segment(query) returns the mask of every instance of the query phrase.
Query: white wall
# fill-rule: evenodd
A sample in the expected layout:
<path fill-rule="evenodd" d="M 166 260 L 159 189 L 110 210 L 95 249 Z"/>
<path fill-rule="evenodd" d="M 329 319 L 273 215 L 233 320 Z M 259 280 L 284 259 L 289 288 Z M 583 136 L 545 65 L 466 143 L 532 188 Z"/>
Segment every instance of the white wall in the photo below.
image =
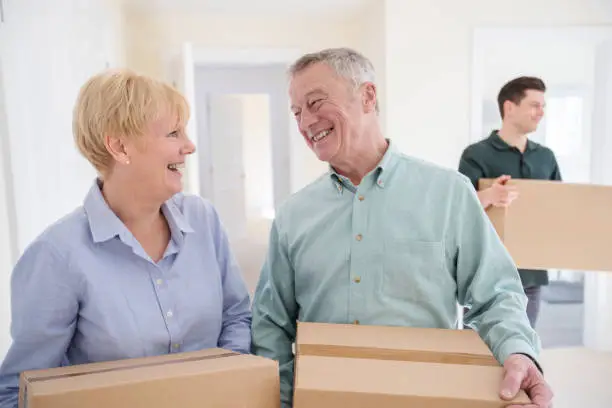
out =
<path fill-rule="evenodd" d="M 456 169 L 460 153 L 469 141 L 470 115 L 470 79 L 472 40 L 472 32 L 475 27 L 521 26 L 590 25 L 612 23 L 612 12 L 601 3 L 596 7 L 594 0 L 519 0 L 503 3 L 486 0 L 473 0 L 468 3 L 451 0 L 385 0 L 386 38 L 387 130 L 389 136 L 397 140 L 401 150 Z"/>
<path fill-rule="evenodd" d="M 79 88 L 90 75 L 121 62 L 122 56 L 120 45 L 122 18 L 119 7 L 111 1 L 102 0 L 86 2 L 75 0 L 62 0 L 51 3 L 26 0 L 8 3 L 6 13 L 8 37 L 2 59 L 5 84 L 8 121 L 18 223 L 17 233 L 20 252 L 47 225 L 80 204 L 95 175 L 90 165 L 78 155 L 72 139 L 71 120 L 73 106 Z"/>
<path fill-rule="evenodd" d="M 147 13 L 127 12 L 126 28 L 127 62 L 132 68 L 148 74 L 166 78 L 172 76 L 168 72 L 173 54 L 180 50 L 183 43 L 190 42 L 196 47 L 253 47 L 290 48 L 305 52 L 325 47 L 346 45 L 360 47 L 360 18 L 350 15 L 343 19 L 322 17 L 318 18 L 307 17 L 258 16 L 196 13 L 188 14 L 177 12 Z"/>
<path fill-rule="evenodd" d="M 4 97 L 2 72 L 0 70 L 0 356 L 3 356 L 9 345 L 9 337 L 1 332 L 10 325 L 10 290 L 8 281 L 12 265 L 16 258 L 16 243 L 14 237 L 15 226 L 14 213 L 14 204 L 12 198 L 12 187 L 10 159 L 8 147 L 8 128 L 6 120 L 6 113 Z"/>
<path fill-rule="evenodd" d="M 371 2 L 357 18 L 354 25 L 357 42 L 355 47 L 363 53 L 373 64 L 376 72 L 377 84 L 377 93 L 380 109 L 381 126 L 384 134 L 386 134 L 387 104 L 386 93 L 386 42 L 385 0 L 376 0 Z"/>
<path fill-rule="evenodd" d="M 11 156 L 14 193 L 14 203 L 16 210 L 16 240 L 19 253 L 47 226 L 80 204 L 95 175 L 91 167 L 77 152 L 72 139 L 71 124 L 72 109 L 79 88 L 89 76 L 109 66 L 120 65 L 123 59 L 121 40 L 123 21 L 122 9 L 114 0 L 81 1 L 77 0 L 56 0 L 52 2 L 43 2 L 36 0 L 5 1 L 5 24 L 0 29 L 4 31 L 0 53 L 2 57 L 0 71 L 3 75 L 10 151 Z M 9 273 L 5 264 L 0 271 L 0 289 L 5 295 L 9 282 Z M 0 345 L 8 341 L 8 328 L 3 317 L 0 321 Z"/>

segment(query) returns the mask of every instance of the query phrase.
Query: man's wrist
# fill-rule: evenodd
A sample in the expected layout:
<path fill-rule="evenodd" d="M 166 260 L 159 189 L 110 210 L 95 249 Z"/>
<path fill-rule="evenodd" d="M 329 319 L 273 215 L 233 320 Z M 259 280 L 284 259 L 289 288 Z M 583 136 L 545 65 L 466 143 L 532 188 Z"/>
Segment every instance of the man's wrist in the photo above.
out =
<path fill-rule="evenodd" d="M 479 200 L 482 206 L 485 210 L 490 206 L 492 205 L 492 203 L 490 199 L 489 189 L 484 189 L 486 190 L 480 190 L 478 194 Z"/>
<path fill-rule="evenodd" d="M 529 358 L 534 364 L 540 372 L 542 374 L 544 374 L 543 370 L 541 366 L 535 358 L 528 354 L 524 353 L 516 353 L 519 355 L 523 355 Z"/>

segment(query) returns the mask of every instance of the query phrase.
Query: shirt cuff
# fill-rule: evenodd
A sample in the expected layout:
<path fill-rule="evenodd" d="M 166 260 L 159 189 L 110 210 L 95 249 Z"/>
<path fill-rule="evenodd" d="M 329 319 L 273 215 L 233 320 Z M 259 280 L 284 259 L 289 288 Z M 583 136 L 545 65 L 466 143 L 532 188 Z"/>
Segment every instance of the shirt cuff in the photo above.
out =
<path fill-rule="evenodd" d="M 532 360 L 542 375 L 543 374 L 544 374 L 543 370 L 541 366 L 535 358 L 528 354 L 524 353 L 518 353 L 526 356 Z"/>
<path fill-rule="evenodd" d="M 537 354 L 533 348 L 527 343 L 523 341 L 517 340 L 509 340 L 502 345 L 499 350 L 497 354 L 497 359 L 502 365 L 509 356 L 515 354 L 519 354 L 524 355 L 531 359 L 534 363 L 540 372 L 543 374 L 542 368 L 536 358 Z"/>

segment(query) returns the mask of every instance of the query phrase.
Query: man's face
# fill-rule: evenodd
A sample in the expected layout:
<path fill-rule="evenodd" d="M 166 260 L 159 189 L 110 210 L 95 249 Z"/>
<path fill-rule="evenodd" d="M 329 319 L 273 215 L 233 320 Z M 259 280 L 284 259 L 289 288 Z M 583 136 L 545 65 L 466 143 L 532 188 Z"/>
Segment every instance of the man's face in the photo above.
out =
<path fill-rule="evenodd" d="M 349 81 L 337 75 L 334 70 L 324 63 L 316 63 L 299 72 L 292 77 L 289 90 L 292 111 L 296 119 L 299 130 L 308 145 L 321 161 L 330 162 L 346 159 L 362 125 L 363 116 L 365 112 L 361 97 L 362 89 L 355 91 Z"/>
<path fill-rule="evenodd" d="M 509 120 L 516 128 L 527 134 L 535 131 L 544 114 L 545 103 L 544 92 L 533 90 L 527 90 L 524 97 L 519 104 L 515 104 L 510 101 L 506 102 L 507 107 L 505 120 Z"/>

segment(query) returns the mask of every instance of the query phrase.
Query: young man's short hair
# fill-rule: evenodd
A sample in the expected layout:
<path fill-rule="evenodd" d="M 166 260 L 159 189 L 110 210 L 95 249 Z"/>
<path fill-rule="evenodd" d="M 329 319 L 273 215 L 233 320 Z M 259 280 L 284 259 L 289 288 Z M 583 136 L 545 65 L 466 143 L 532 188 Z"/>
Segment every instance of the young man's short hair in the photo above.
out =
<path fill-rule="evenodd" d="M 517 105 L 525 98 L 527 90 L 534 90 L 544 92 L 547 90 L 544 82 L 540 78 L 527 76 L 521 76 L 510 81 L 502 87 L 498 95 L 498 105 L 502 120 L 504 117 L 504 111 L 503 106 L 506 101 L 510 101 Z"/>

